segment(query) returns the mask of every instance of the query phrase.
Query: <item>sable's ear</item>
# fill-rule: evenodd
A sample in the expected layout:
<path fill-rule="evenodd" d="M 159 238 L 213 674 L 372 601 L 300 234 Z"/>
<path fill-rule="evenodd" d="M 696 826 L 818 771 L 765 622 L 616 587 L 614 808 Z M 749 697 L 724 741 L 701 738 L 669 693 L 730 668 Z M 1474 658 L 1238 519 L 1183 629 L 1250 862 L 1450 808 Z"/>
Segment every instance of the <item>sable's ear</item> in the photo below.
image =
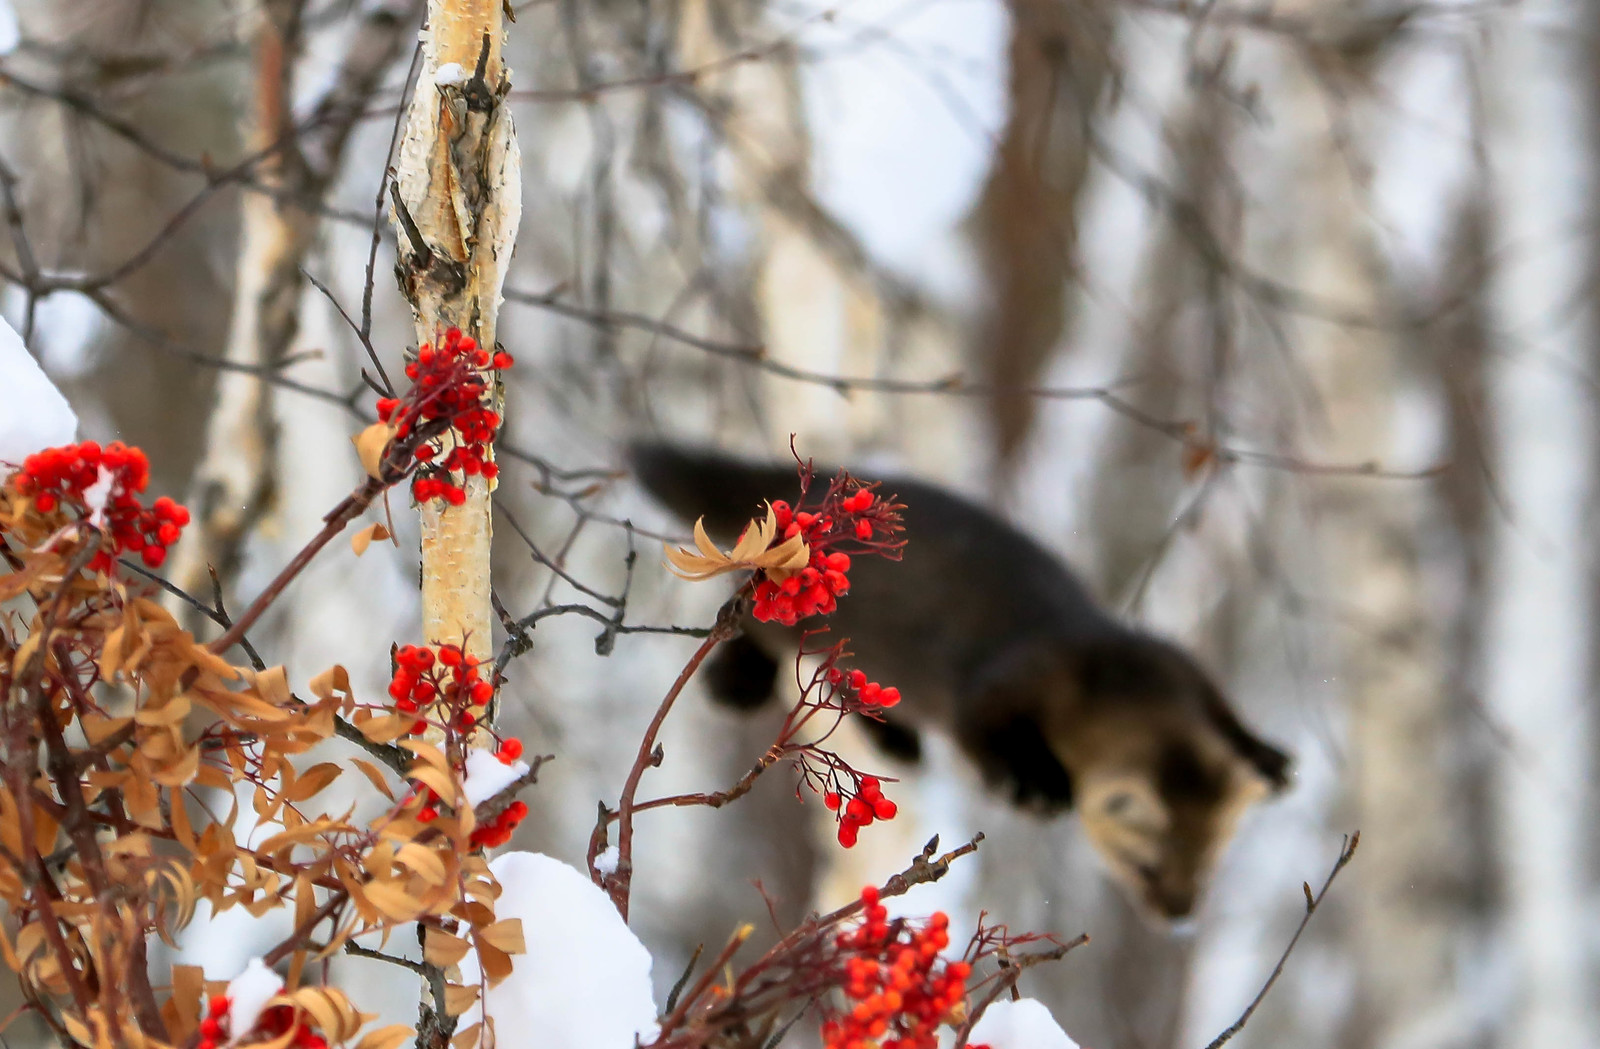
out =
<path fill-rule="evenodd" d="M 1284 790 L 1288 784 L 1288 774 L 1293 760 L 1287 753 L 1255 736 L 1240 723 L 1218 691 L 1207 681 L 1203 685 L 1202 696 L 1207 715 L 1236 752 L 1260 774 L 1275 794 Z"/>

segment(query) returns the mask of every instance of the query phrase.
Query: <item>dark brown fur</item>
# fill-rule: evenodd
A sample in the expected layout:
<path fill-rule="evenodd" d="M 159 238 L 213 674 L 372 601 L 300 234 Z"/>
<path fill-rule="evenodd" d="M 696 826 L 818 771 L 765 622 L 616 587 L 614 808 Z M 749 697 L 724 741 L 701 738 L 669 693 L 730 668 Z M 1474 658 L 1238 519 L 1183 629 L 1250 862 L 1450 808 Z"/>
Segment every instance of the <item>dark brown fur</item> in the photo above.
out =
<path fill-rule="evenodd" d="M 1018 805 L 1052 813 L 1075 807 L 1113 875 L 1149 910 L 1172 919 L 1187 914 L 1240 813 L 1253 801 L 1286 785 L 1289 758 L 1245 729 L 1195 661 L 1171 643 L 1119 624 L 1097 608 L 1081 583 L 1048 550 L 977 505 L 919 481 L 890 477 L 880 489 L 903 502 L 908 541 L 902 562 L 859 557 L 850 571 L 851 589 L 827 623 L 837 637 L 848 638 L 854 662 L 874 679 L 900 687 L 905 701 L 870 732 L 891 755 L 914 761 L 920 751 L 919 727 L 930 724 L 948 730 L 989 781 L 1006 790 Z M 644 444 L 632 450 L 639 482 L 686 521 L 702 516 L 712 536 L 730 542 L 768 499 L 793 498 L 798 486 L 794 468 L 752 464 L 713 453 Z M 772 695 L 779 661 L 792 654 L 799 631 L 751 621 L 743 637 L 726 645 L 706 672 L 714 696 L 737 707 L 754 707 Z"/>

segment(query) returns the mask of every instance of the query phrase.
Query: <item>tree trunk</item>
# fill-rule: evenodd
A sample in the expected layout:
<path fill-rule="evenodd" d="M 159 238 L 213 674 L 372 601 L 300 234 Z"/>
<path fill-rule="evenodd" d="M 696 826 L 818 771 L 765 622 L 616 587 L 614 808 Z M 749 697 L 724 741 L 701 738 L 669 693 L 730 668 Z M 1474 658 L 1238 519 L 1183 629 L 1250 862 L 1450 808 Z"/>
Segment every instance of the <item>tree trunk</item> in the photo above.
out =
<path fill-rule="evenodd" d="M 254 13 L 254 97 L 245 126 L 246 150 L 265 156 L 256 170 L 262 191 L 244 194 L 232 315 L 224 357 L 233 367 L 218 376 L 216 403 L 208 420 L 205 449 L 187 502 L 198 520 L 175 550 L 169 576 L 192 595 L 209 595 L 208 569 L 215 568 L 224 584 L 231 583 L 241 566 L 244 542 L 273 511 L 278 440 L 272 385 L 259 373 L 280 365 L 300 330 L 299 312 L 304 268 L 319 236 L 321 204 L 344 165 L 345 144 L 420 17 L 423 0 L 370 4 L 351 37 L 333 85 L 315 102 L 307 130 L 296 129 L 292 103 L 295 68 L 301 49 L 301 3 L 273 0 Z M 173 598 L 168 608 L 193 624 L 195 609 Z"/>
<path fill-rule="evenodd" d="M 1588 623 L 1593 613 L 1588 582 L 1594 536 L 1586 498 L 1596 465 L 1593 396 L 1583 380 L 1597 334 L 1590 290 L 1582 285 L 1587 244 L 1569 231 L 1585 228 L 1588 196 L 1580 187 L 1594 185 L 1593 117 L 1567 79 L 1573 55 L 1557 26 L 1577 30 L 1578 7 L 1541 2 L 1506 13 L 1490 45 L 1490 144 L 1495 260 L 1490 289 L 1492 315 L 1506 342 L 1490 368 L 1491 412 L 1495 426 L 1494 472 L 1509 507 L 1492 532 L 1486 702 L 1518 744 L 1501 755 L 1498 789 L 1501 869 L 1506 891 L 1504 929 L 1517 978 L 1517 1009 L 1506 1021 L 1506 1046 L 1593 1045 L 1597 1040 L 1591 957 L 1575 924 L 1593 900 L 1584 848 L 1589 812 L 1591 695 Z"/>
<path fill-rule="evenodd" d="M 448 329 L 457 328 L 487 348 L 494 348 L 498 307 L 521 211 L 520 160 L 510 114 L 503 101 L 510 84 L 499 55 L 503 34 L 501 0 L 430 0 L 428 26 L 423 35 L 424 64 L 409 108 L 396 166 L 394 211 L 400 254 L 397 270 L 404 294 L 413 306 L 418 343 L 436 343 Z M 466 503 L 454 508 L 432 499 L 421 508 L 424 635 L 430 644 L 456 643 L 481 661 L 492 654 L 490 583 L 491 483 L 475 475 L 464 479 Z"/>

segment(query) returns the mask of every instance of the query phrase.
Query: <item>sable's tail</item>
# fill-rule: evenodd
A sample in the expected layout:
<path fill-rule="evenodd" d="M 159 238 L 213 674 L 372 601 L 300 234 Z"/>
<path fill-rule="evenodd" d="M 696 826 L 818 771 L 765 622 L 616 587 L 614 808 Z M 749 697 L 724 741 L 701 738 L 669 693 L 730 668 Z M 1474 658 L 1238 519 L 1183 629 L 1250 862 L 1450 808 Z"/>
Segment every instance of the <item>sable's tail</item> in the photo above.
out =
<path fill-rule="evenodd" d="M 790 466 L 754 463 L 708 449 L 692 449 L 662 443 L 642 442 L 630 446 L 627 454 L 635 476 L 642 487 L 675 514 L 690 522 L 703 515 L 708 532 L 719 542 L 730 543 L 752 518 L 762 513 L 765 500 L 795 500 L 799 490 L 797 470 Z"/>

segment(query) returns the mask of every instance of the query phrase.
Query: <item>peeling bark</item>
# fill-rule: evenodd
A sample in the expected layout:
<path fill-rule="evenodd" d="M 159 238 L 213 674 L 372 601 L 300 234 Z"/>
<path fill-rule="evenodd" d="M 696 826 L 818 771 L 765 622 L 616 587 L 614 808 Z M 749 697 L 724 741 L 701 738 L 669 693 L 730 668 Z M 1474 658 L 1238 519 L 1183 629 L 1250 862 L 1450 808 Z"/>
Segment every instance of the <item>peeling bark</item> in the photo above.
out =
<path fill-rule="evenodd" d="M 414 312 L 418 342 L 433 342 L 448 328 L 458 328 L 488 348 L 494 346 L 496 315 L 521 211 L 520 160 L 509 110 L 502 104 L 510 86 L 501 58 L 503 31 L 501 0 L 430 0 L 428 28 L 423 35 L 424 63 L 409 110 L 396 164 L 393 216 L 400 244 L 397 279 Z M 460 508 L 427 504 L 422 509 L 423 612 L 425 637 L 432 644 L 455 643 L 485 661 L 492 652 L 490 588 L 491 484 L 478 476 L 465 480 L 466 501 Z"/>

